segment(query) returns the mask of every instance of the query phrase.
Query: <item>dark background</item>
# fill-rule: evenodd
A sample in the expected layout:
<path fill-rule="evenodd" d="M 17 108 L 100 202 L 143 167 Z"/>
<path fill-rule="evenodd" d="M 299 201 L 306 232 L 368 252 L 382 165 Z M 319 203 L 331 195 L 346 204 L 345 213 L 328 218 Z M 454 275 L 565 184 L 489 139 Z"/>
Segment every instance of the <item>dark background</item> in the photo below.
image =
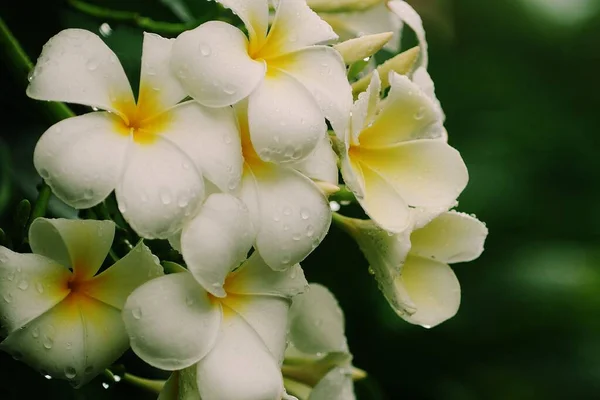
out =
<path fill-rule="evenodd" d="M 490 229 L 485 252 L 477 261 L 454 267 L 462 286 L 462 306 L 456 317 L 431 330 L 407 324 L 397 317 L 381 296 L 356 245 L 336 228 L 304 264 L 309 280 L 325 283 L 337 296 L 345 312 L 349 342 L 357 366 L 369 372 L 369 378 L 355 385 L 360 399 L 600 399 L 600 216 L 599 197 L 600 35 L 600 0 L 415 0 L 410 2 L 423 14 L 430 44 L 430 71 L 446 114 L 450 143 L 461 152 L 470 172 L 470 183 L 460 199 L 459 210 L 476 214 Z M 54 122 L 41 105 L 25 97 L 26 78 L 14 74 L 6 59 L 0 62 L 1 89 L 0 170 L 0 227 L 11 225 L 16 205 L 23 197 L 33 200 L 38 179 L 33 169 L 31 154 L 37 138 Z M 142 30 L 129 23 L 86 16 L 65 2 L 3 2 L 0 7 L 1 15 L 34 61 L 46 40 L 65 27 L 83 27 L 98 33 L 101 24 L 108 21 L 113 31 L 105 40 L 118 54 L 135 86 L 138 78 Z M 32 370 L 3 353 L 0 357 L 0 399 L 99 399 L 142 398 L 143 393 L 122 382 L 103 389 L 104 376 L 77 392 L 61 381 L 48 381 Z M 181 22 L 172 11 L 175 0 L 124 1 L 97 2 L 165 21 Z M 187 1 L 195 17 L 216 11 L 214 3 Z M 129 353 L 122 359 L 131 372 L 153 376 Z M 69 211 L 54 203 L 52 213 L 67 216 Z M 405 34 L 405 45 L 414 44 L 414 34 Z"/>

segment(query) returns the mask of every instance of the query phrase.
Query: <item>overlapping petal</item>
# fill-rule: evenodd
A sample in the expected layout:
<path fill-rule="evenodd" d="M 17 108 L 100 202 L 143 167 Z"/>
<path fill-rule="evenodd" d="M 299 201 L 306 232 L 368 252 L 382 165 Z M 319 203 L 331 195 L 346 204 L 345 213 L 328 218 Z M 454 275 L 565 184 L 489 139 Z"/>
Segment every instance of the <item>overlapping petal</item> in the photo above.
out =
<path fill-rule="evenodd" d="M 216 0 L 220 3 L 234 12 L 244 23 L 249 33 L 251 46 L 250 50 L 258 49 L 264 42 L 267 35 L 269 11 L 269 7 L 268 0 Z"/>
<path fill-rule="evenodd" d="M 199 394 L 197 385 L 196 370 L 197 370 L 196 365 L 177 371 L 173 372 L 165 384 L 159 395 L 158 400 L 201 400 Z"/>
<path fill-rule="evenodd" d="M 242 198 L 253 216 L 257 229 L 256 247 L 261 256 L 270 267 L 277 270 L 285 269 L 296 264 L 304 259 L 312 250 L 318 246 L 328 231 L 331 220 L 331 211 L 324 195 L 312 181 L 294 170 L 269 164 L 263 164 L 252 169 L 252 173 L 247 173 L 243 179 Z"/>
<path fill-rule="evenodd" d="M 43 134 L 36 146 L 34 154 L 34 164 L 38 172 L 57 196 L 66 203 L 76 208 L 88 208 L 96 205 L 106 198 L 116 187 L 123 165 L 128 144 L 131 139 L 127 136 L 119 134 L 117 130 L 118 117 L 104 112 L 96 112 L 63 120 L 54 125 Z"/>
<path fill-rule="evenodd" d="M 172 49 L 171 68 L 191 96 L 203 105 L 211 107 L 220 107 L 232 105 L 245 98 L 256 88 L 265 76 L 266 67 L 264 61 L 255 61 L 248 55 L 248 39 L 240 30 L 226 23 L 217 21 L 212 21 L 203 24 L 192 30 L 184 32 L 177 39 Z"/>
<path fill-rule="evenodd" d="M 249 98 L 248 107 L 248 122 L 253 147 L 263 161 L 283 162 L 298 161 L 308 156 L 315 148 L 319 139 L 326 133 L 327 127 L 322 113 L 310 92 L 294 78 L 281 71 L 268 74 L 263 82 Z"/>
<path fill-rule="evenodd" d="M 347 136 L 343 138 L 348 145 L 353 144 L 358 144 L 360 135 L 363 130 L 373 124 L 379 111 L 381 84 L 381 79 L 376 69 L 373 73 L 371 80 L 367 89 L 365 92 L 360 93 L 357 100 L 352 107 L 351 128 L 347 133 L 350 137 Z"/>
<path fill-rule="evenodd" d="M 453 271 L 448 265 L 441 262 L 409 254 L 403 266 L 402 273 L 396 280 L 396 290 L 403 296 L 407 296 L 414 305 L 414 313 L 410 314 L 405 313 L 401 310 L 396 309 L 401 317 L 411 323 L 430 328 L 454 316 L 458 310 L 460 303 L 460 285 Z"/>
<path fill-rule="evenodd" d="M 89 279 L 96 274 L 108 254 L 114 238 L 115 224 L 111 221 L 86 220 L 75 223 L 71 220 L 63 219 L 52 219 L 38 218 L 31 224 L 29 235 L 29 240 L 32 251 L 37 254 L 47 257 L 66 267 L 71 268 L 77 280 Z"/>
<path fill-rule="evenodd" d="M 78 29 L 67 29 L 60 32 L 48 41 L 44 47 L 33 71 L 27 93 L 29 97 L 40 100 L 69 102 L 92 106 L 117 113 L 122 115 L 121 107 L 131 107 L 135 104 L 133 94 L 124 71 L 115 54 L 98 36 L 86 30 Z"/>
<path fill-rule="evenodd" d="M 386 6 L 401 19 L 401 21 L 407 24 L 415 33 L 421 49 L 421 59 L 420 63 L 422 68 L 427 69 L 428 63 L 428 47 L 422 20 L 418 13 L 404 0 L 393 0 L 387 2 Z"/>
<path fill-rule="evenodd" d="M 207 293 L 195 280 L 191 274 L 184 272 L 169 275 L 152 280 L 135 290 L 127 300 L 122 314 L 131 342 L 132 349 L 149 364 L 162 369 L 173 370 L 189 367 L 204 357 L 211 351 L 219 333 L 221 314 L 220 306 L 211 302 Z"/>
<path fill-rule="evenodd" d="M 326 118 L 330 121 L 335 132 L 345 133 L 352 104 L 352 91 L 346 76 L 346 67 L 340 54 L 334 48 L 323 46 L 311 46 L 279 57 L 269 61 L 269 65 L 282 70 L 296 79 L 310 91 Z"/>
<path fill-rule="evenodd" d="M 483 247 L 488 231 L 484 224 L 472 216 L 454 211 L 450 211 L 442 214 L 420 229 L 413 231 L 411 235 L 412 248 L 410 253 L 447 263 L 451 263 L 471 261 L 479 257 L 483 251 Z"/>
<path fill-rule="evenodd" d="M 307 400 L 356 400 L 351 373 L 347 368 L 337 367 L 327 373 L 312 390 Z"/>
<path fill-rule="evenodd" d="M 334 185 L 338 185 L 338 180 L 337 157 L 332 148 L 332 144 L 328 136 L 324 135 L 317 143 L 316 147 L 312 153 L 306 158 L 298 162 L 287 164 L 290 167 L 300 172 L 304 175 L 314 180 L 328 183 Z"/>
<path fill-rule="evenodd" d="M 190 271 L 202 286 L 209 292 L 218 297 L 225 297 L 226 294 L 223 285 L 228 274 L 245 260 L 249 251 L 255 241 L 255 233 L 247 207 L 239 200 L 231 195 L 223 194 L 213 194 L 206 200 L 199 213 L 182 229 L 181 244 L 182 253 Z"/>
<path fill-rule="evenodd" d="M 187 155 L 175 145 L 161 137 L 156 137 L 153 143 L 147 145 L 133 146 L 129 152 L 126 166 L 120 181 L 116 189 L 117 198 L 120 210 L 127 221 L 137 233 L 146 238 L 166 238 L 180 230 L 185 220 L 195 212 L 199 204 L 204 198 L 204 184 L 201 176 Z"/>
<path fill-rule="evenodd" d="M 19 254 L 0 246 L 0 291 L 1 295 L 0 304 L 0 315 L 2 315 L 2 327 L 6 334 L 16 331 L 46 312 L 65 298 L 69 292 L 62 284 L 68 280 L 70 274 L 68 269 L 54 261 L 42 256 L 33 254 Z"/>
<path fill-rule="evenodd" d="M 279 400 L 283 393 L 283 382 L 278 363 L 257 333 L 244 319 L 231 310 L 225 312 L 226 316 L 219 332 L 218 339 L 209 354 L 198 363 L 197 380 L 200 395 L 203 400 L 218 400 L 227 399 L 250 400 Z"/>

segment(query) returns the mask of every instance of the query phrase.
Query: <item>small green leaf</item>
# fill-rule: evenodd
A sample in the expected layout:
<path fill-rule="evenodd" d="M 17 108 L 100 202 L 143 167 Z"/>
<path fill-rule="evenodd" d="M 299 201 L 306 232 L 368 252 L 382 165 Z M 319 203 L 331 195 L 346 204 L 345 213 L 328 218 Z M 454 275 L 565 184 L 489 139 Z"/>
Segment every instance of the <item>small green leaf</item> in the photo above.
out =
<path fill-rule="evenodd" d="M 24 229 L 29 221 L 31 213 L 31 204 L 28 199 L 24 199 L 18 204 L 14 219 L 14 223 L 18 229 Z"/>

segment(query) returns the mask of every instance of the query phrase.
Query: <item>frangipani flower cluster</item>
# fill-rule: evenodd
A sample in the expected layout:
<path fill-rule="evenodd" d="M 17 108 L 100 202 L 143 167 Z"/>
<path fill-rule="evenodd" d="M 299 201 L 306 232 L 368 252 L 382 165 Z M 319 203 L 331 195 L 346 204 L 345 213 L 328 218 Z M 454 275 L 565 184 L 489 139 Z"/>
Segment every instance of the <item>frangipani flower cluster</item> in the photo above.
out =
<path fill-rule="evenodd" d="M 171 254 L 160 258 L 170 263 L 166 275 L 144 242 L 95 278 L 113 242 L 115 224 L 107 221 L 36 220 L 29 231 L 32 256 L 0 248 L 0 287 L 5 294 L 0 316 L 8 335 L 1 347 L 47 374 L 82 385 L 113 363 L 129 347 L 149 365 L 173 372 L 161 391 L 159 399 L 256 400 L 354 398 L 352 380 L 365 374 L 352 367 L 341 308 L 331 293 L 319 284 L 308 285 L 300 264 L 324 239 L 333 220 L 353 235 L 365 254 L 385 296 L 397 313 L 411 323 L 432 327 L 455 314 L 460 300 L 458 283 L 447 263 L 472 260 L 481 253 L 487 229 L 472 217 L 449 210 L 467 184 L 469 174 L 459 153 L 448 144 L 443 114 L 427 71 L 427 48 L 419 16 L 401 0 L 357 6 L 313 10 L 302 0 L 217 0 L 239 17 L 248 35 L 238 27 L 221 21 L 209 21 L 172 39 L 144 33 L 139 91 L 136 97 L 117 57 L 96 34 L 70 28 L 57 34 L 45 45 L 26 92 L 34 99 L 82 104 L 94 108 L 91 112 L 58 122 L 42 135 L 35 150 L 34 165 L 58 199 L 77 209 L 102 208 L 113 191 L 123 220 L 119 229 L 145 239 L 160 239 L 179 252 L 185 266 L 172 264 Z M 364 87 L 348 81 L 348 66 L 384 48 L 397 53 L 402 22 L 416 31 L 421 48 L 400 54 L 401 68 L 392 62 L 364 74 Z M 356 220 L 332 213 L 328 197 L 340 189 L 339 174 L 370 220 Z M 360 26 L 358 20 L 372 21 L 384 15 L 387 22 L 374 31 Z M 349 22 L 342 44 L 330 23 L 337 20 Z M 53 350 L 70 345 L 72 352 Z"/>

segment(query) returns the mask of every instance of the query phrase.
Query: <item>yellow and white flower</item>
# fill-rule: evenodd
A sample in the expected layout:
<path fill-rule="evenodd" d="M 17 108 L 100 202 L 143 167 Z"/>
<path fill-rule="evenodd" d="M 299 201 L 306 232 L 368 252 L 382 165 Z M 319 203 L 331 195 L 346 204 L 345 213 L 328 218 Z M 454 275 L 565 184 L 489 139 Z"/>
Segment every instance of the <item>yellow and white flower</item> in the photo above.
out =
<path fill-rule="evenodd" d="M 364 377 L 364 372 L 353 368 L 351 362 L 353 357 L 349 352 L 345 335 L 344 318 L 341 308 L 335 298 L 328 289 L 321 285 L 313 283 L 306 292 L 294 297 L 289 316 L 289 323 L 288 344 L 282 369 L 287 392 L 302 400 L 328 400 L 332 399 L 347 400 L 355 399 L 353 387 L 353 378 L 358 379 Z"/>
<path fill-rule="evenodd" d="M 285 272 L 277 272 L 268 267 L 258 253 L 254 254 L 237 269 L 229 274 L 223 287 L 226 296 L 219 298 L 211 295 L 186 271 L 165 276 L 151 281 L 134 291 L 127 301 L 123 315 L 133 350 L 145 361 L 158 368 L 175 371 L 167 382 L 159 399 L 192 399 L 215 400 L 230 399 L 259 400 L 280 400 L 284 393 L 283 379 L 280 368 L 286 344 L 287 317 L 291 298 L 304 290 L 307 284 L 301 268 L 297 265 Z"/>
<path fill-rule="evenodd" d="M 81 29 L 66 29 L 46 43 L 34 71 L 26 94 L 35 99 L 85 104 L 108 112 L 94 112 L 64 120 L 54 125 L 41 138 L 34 153 L 34 164 L 40 174 L 62 201 L 76 208 L 88 208 L 100 203 L 115 189 L 120 209 L 128 222 L 141 236 L 149 238 L 164 238 L 177 232 L 189 216 L 194 213 L 204 199 L 204 176 L 226 193 L 236 189 L 242 173 L 241 149 L 233 112 L 230 108 L 210 109 L 192 101 L 180 103 L 187 95 L 170 71 L 169 62 L 173 41 L 153 34 L 144 34 L 140 88 L 137 103 L 124 71 L 116 56 L 97 35 Z"/>
<path fill-rule="evenodd" d="M 460 285 L 453 271 L 448 264 L 471 261 L 480 256 L 488 231 L 484 224 L 472 216 L 454 211 L 440 212 L 414 209 L 411 227 L 402 233 L 391 235 L 370 221 L 353 219 L 336 215 L 336 220 L 356 240 L 368 261 L 382 292 L 396 313 L 408 322 L 430 328 L 454 316 L 458 310 L 460 303 Z"/>
<path fill-rule="evenodd" d="M 274 22 L 268 30 L 269 0 L 217 0 L 238 15 L 248 28 L 249 38 L 237 28 L 224 22 L 214 21 L 205 23 L 193 30 L 182 33 L 174 43 L 171 63 L 173 70 L 191 96 L 203 105 L 214 107 L 228 106 L 248 98 L 249 130 L 253 145 L 259 157 L 266 161 L 290 162 L 304 158 L 311 153 L 326 130 L 325 117 L 329 120 L 336 131 L 344 132 L 352 99 L 344 63 L 339 54 L 329 46 L 319 45 L 338 38 L 331 27 L 309 8 L 304 0 L 282 0 L 278 1 Z"/>
<path fill-rule="evenodd" d="M 360 94 L 353 107 L 350 128 L 337 146 L 341 159 L 341 172 L 347 186 L 354 194 L 367 214 L 381 227 L 390 232 L 401 232 L 409 225 L 410 207 L 449 207 L 467 185 L 468 173 L 460 154 L 446 143 L 441 117 L 431 99 L 424 94 L 417 85 L 404 76 L 391 72 L 389 78 L 391 89 L 385 101 L 380 100 L 380 79 L 376 70 L 367 91 Z"/>
<path fill-rule="evenodd" d="M 45 375 L 68 380 L 77 387 L 86 383 L 109 366 L 129 348 L 129 342 L 121 316 L 121 311 L 126 299 L 133 290 L 147 281 L 163 274 L 162 268 L 147 247 L 141 243 L 128 254 L 109 268 L 97 275 L 112 245 L 115 229 L 114 223 L 106 221 L 83 221 L 56 219 L 38 219 L 30 226 L 29 241 L 34 254 L 18 254 L 0 246 L 0 319 L 7 335 L 0 345 L 1 349 L 22 360 Z"/>

